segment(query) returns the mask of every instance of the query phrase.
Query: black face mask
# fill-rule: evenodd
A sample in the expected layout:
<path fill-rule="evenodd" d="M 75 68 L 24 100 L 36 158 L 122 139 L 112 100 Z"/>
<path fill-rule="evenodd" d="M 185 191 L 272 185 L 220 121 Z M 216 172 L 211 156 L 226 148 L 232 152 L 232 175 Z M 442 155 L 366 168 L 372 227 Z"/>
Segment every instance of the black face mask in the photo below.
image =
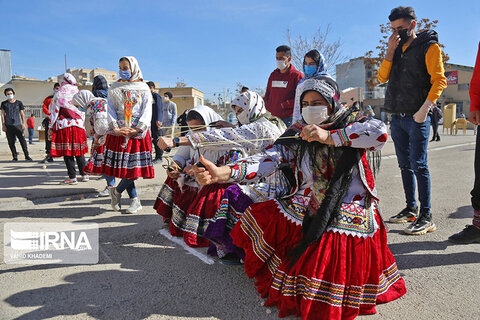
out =
<path fill-rule="evenodd" d="M 399 45 L 402 45 L 407 42 L 410 37 L 410 35 L 408 33 L 409 29 L 407 28 L 406 28 L 398 31 L 398 35 L 400 36 L 400 41 Z"/>

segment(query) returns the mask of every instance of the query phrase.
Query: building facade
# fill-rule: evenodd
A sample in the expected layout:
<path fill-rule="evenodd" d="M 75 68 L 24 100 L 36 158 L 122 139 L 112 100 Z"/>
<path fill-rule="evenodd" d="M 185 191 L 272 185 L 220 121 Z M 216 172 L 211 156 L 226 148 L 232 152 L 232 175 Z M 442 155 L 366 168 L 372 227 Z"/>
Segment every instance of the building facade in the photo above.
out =
<path fill-rule="evenodd" d="M 9 50 L 4 49 L 0 49 L 0 85 L 6 83 L 10 81 L 12 77 L 11 58 L 11 51 Z"/>
<path fill-rule="evenodd" d="M 93 84 L 93 80 L 95 76 L 100 75 L 104 76 L 109 84 L 117 80 L 117 72 L 104 69 L 100 68 L 91 69 L 83 68 L 68 68 L 67 72 L 72 74 L 76 79 L 78 84 L 82 86 L 88 86 Z"/>
<path fill-rule="evenodd" d="M 445 75 L 447 78 L 447 88 L 442 93 L 439 99 L 439 101 L 443 106 L 451 103 L 455 103 L 457 107 L 456 113 L 458 118 L 459 113 L 465 114 L 467 118 L 469 117 L 470 101 L 469 90 L 474 68 L 472 67 L 454 64 L 445 63 Z"/>
<path fill-rule="evenodd" d="M 166 92 L 171 92 L 173 96 L 172 100 L 177 106 L 177 115 L 181 115 L 185 111 L 193 108 L 198 105 L 204 105 L 204 93 L 196 88 L 190 87 L 176 87 L 174 88 L 157 88 L 156 91 L 163 97 Z"/>

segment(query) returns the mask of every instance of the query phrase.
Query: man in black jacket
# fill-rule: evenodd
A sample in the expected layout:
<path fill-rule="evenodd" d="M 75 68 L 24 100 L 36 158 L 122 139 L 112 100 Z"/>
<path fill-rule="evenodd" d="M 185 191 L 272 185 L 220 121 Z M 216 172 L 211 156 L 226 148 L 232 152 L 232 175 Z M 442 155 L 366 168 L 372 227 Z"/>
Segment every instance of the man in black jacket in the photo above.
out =
<path fill-rule="evenodd" d="M 391 135 L 394 142 L 398 163 L 401 170 L 402 179 L 406 202 L 406 208 L 396 215 L 390 218 L 389 222 L 398 223 L 412 222 L 404 231 L 408 234 L 423 234 L 434 231 L 436 227 L 432 220 L 430 200 L 430 178 L 427 161 L 427 148 L 430 130 L 430 119 L 427 114 L 446 86 L 441 50 L 438 44 L 438 34 L 431 29 L 415 34 L 416 16 L 412 7 L 397 7 L 392 10 L 389 16 L 392 34 L 389 39 L 387 52 L 378 73 L 378 81 L 383 82 L 388 81 L 384 107 L 386 111 L 392 113 L 391 128 Z M 420 208 L 418 208 L 415 197 L 416 183 L 418 190 Z"/>

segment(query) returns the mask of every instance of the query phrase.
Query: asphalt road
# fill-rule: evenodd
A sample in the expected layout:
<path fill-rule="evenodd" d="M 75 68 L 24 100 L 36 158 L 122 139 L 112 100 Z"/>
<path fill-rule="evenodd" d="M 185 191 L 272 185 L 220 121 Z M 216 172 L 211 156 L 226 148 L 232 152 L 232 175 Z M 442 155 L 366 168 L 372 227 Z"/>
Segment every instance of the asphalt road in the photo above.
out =
<path fill-rule="evenodd" d="M 103 180 L 94 180 L 74 186 L 59 186 L 58 182 L 64 178 L 65 168 L 60 160 L 46 166 L 22 162 L 10 163 L 6 142 L 0 138 L 0 223 L 13 222 L 97 222 L 100 227 L 100 248 L 99 263 L 94 265 L 14 265 L 0 263 L 0 319 L 265 319 L 278 319 L 277 309 L 263 307 L 263 301 L 257 294 L 252 280 L 247 278 L 241 266 L 231 267 L 206 258 L 204 248 L 192 253 L 158 232 L 164 227 L 160 217 L 151 209 L 164 175 L 160 166 L 156 166 L 158 178 L 139 181 L 140 196 L 144 210 L 134 215 L 122 215 L 111 211 L 107 198 L 94 198 L 94 192 L 104 188 Z M 442 136 L 442 142 L 430 144 L 429 159 L 432 182 L 432 210 L 438 231 L 422 236 L 406 236 L 402 231 L 405 225 L 390 224 L 389 243 L 409 292 L 399 300 L 377 307 L 377 314 L 359 319 L 480 319 L 480 245 L 452 245 L 445 240 L 471 222 L 472 212 L 469 195 L 473 180 L 474 138 L 470 130 L 467 136 Z M 405 206 L 400 174 L 393 152 L 393 147 L 390 141 L 384 149 L 381 170 L 377 180 L 383 214 L 385 218 L 395 214 Z M 41 159 L 41 144 L 32 145 L 34 158 Z M 3 235 L 0 244 L 3 249 Z"/>

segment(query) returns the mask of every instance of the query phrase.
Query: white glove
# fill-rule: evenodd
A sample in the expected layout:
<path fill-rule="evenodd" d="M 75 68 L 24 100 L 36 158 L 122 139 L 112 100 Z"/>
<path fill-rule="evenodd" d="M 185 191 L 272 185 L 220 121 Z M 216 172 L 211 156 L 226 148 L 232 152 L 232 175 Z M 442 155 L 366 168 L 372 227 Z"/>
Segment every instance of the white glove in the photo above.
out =
<path fill-rule="evenodd" d="M 431 107 L 433 107 L 435 104 L 431 101 L 427 99 L 422 106 L 413 116 L 414 121 L 418 123 L 424 123 L 426 120 Z"/>

